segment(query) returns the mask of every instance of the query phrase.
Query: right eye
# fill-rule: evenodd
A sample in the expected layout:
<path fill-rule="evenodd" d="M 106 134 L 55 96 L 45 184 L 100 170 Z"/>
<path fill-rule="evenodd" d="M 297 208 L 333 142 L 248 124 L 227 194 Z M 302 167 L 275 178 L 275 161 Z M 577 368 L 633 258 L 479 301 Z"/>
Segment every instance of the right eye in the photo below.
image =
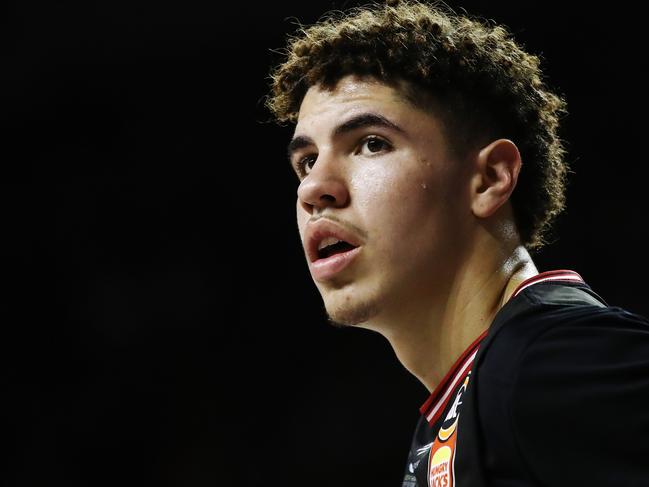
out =
<path fill-rule="evenodd" d="M 314 154 L 303 157 L 297 161 L 296 168 L 299 176 L 303 177 L 307 175 L 311 170 L 313 165 L 317 159 L 317 155 L 312 155 Z"/>

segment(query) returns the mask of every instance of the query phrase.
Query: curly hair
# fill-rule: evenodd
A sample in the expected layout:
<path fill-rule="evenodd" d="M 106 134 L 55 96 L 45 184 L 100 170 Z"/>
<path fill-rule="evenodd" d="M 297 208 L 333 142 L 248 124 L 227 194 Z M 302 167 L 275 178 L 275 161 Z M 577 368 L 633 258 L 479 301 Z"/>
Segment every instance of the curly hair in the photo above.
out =
<path fill-rule="evenodd" d="M 396 80 L 405 80 L 412 88 L 405 94 L 408 99 L 429 110 L 434 107 L 442 122 L 444 133 L 456 156 L 462 157 L 484 142 L 502 137 L 512 139 L 519 149 L 523 163 L 517 185 L 511 197 L 513 212 L 522 243 L 529 251 L 539 250 L 546 242 L 546 236 L 554 220 L 564 208 L 568 165 L 564 159 L 565 149 L 558 135 L 559 119 L 567 113 L 564 99 L 548 89 L 542 78 L 539 57 L 526 52 L 514 40 L 506 28 L 488 21 L 457 14 L 443 4 L 427 4 L 417 0 L 396 1 L 353 8 L 347 12 L 330 12 L 314 25 L 306 27 L 300 25 L 296 34 L 289 36 L 283 62 L 270 73 L 271 87 L 265 104 L 279 123 L 296 122 L 302 100 L 310 86 L 317 84 L 332 90 L 345 75 L 369 76 L 392 86 Z"/>

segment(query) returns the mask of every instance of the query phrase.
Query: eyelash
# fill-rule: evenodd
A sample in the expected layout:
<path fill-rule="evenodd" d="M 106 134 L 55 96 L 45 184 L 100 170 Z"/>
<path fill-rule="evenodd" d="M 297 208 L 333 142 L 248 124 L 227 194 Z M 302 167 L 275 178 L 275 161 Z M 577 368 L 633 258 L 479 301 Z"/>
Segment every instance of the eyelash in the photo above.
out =
<path fill-rule="evenodd" d="M 315 156 L 312 154 L 302 158 L 297 161 L 296 166 L 299 175 L 303 177 L 307 175 L 305 168 L 307 161 L 314 158 L 317 159 L 317 155 Z M 367 143 L 371 141 L 379 141 L 383 143 L 385 147 L 390 148 L 392 147 L 390 143 L 386 140 L 381 137 L 373 135 L 365 137 L 360 141 L 359 147 L 361 148 Z"/>

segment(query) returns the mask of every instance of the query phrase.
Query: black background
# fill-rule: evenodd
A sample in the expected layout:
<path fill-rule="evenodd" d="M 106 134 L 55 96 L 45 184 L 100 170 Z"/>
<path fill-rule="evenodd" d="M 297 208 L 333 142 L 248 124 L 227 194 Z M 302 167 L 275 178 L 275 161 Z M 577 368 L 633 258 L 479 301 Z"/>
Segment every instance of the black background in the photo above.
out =
<path fill-rule="evenodd" d="M 310 24 L 328 9 L 357 5 L 352 2 L 261 3 L 117 1 L 91 2 L 8 2 L 0 9 L 3 261 L 3 396 L 6 439 L 10 452 L 0 473 L 5 485 L 161 485 L 168 486 L 259 485 L 399 485 L 418 409 L 428 392 L 399 364 L 384 338 L 363 330 L 338 330 L 327 325 L 320 298 L 307 270 L 296 229 L 294 207 L 297 183 L 283 155 L 292 129 L 273 125 L 263 106 L 267 77 L 295 17 Z M 644 23 L 624 2 L 598 10 L 590 2 L 572 3 L 568 11 L 560 1 L 496 2 L 467 1 L 460 4 L 470 12 L 504 23 L 529 50 L 543 56 L 550 84 L 566 95 L 570 113 L 562 128 L 574 169 L 566 213 L 558 223 L 556 242 L 534 258 L 540 270 L 576 269 L 608 302 L 648 316 L 645 242 L 647 238 L 646 138 L 646 43 Z"/>

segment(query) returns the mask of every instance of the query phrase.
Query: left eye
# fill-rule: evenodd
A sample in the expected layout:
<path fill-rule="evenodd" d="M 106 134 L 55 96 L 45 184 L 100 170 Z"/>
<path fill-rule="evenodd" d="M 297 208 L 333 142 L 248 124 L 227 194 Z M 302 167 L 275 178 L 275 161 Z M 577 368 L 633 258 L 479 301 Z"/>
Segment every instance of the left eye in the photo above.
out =
<path fill-rule="evenodd" d="M 362 153 L 365 146 L 370 153 L 375 153 L 379 152 L 384 149 L 391 147 L 389 143 L 383 139 L 375 136 L 371 136 L 362 141 L 361 148 Z"/>

